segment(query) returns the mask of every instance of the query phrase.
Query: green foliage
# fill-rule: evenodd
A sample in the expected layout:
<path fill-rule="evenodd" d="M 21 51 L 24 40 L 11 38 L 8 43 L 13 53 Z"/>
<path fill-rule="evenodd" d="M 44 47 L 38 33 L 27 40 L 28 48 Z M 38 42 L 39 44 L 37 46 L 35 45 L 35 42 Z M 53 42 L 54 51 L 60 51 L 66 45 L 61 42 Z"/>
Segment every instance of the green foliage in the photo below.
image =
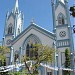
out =
<path fill-rule="evenodd" d="M 9 75 L 8 72 L 1 72 L 0 75 Z"/>
<path fill-rule="evenodd" d="M 31 57 L 26 56 L 26 58 L 29 58 L 29 60 L 33 60 L 37 61 L 38 59 L 38 62 L 44 62 L 42 61 L 52 62 L 54 57 L 53 58 L 54 54 L 54 49 L 47 46 L 44 46 L 40 44 L 35 44 L 34 43 L 33 48 L 29 49 L 34 52 L 32 52 L 33 54 L 33 56 Z"/>
<path fill-rule="evenodd" d="M 20 75 L 20 72 L 14 72 L 14 75 Z"/>
<path fill-rule="evenodd" d="M 0 62 L 2 62 L 0 65 L 0 66 L 4 66 L 5 64 L 6 57 L 5 54 L 10 52 L 10 49 L 9 48 L 4 46 L 0 46 Z"/>
<path fill-rule="evenodd" d="M 65 51 L 65 68 L 70 68 L 71 63 L 69 62 L 71 61 L 70 56 L 70 51 L 71 50 L 67 49 Z M 64 75 L 70 75 L 70 71 L 64 71 Z"/>
<path fill-rule="evenodd" d="M 70 52 L 67 48 L 65 51 L 65 66 L 66 68 L 70 68 L 70 60 L 71 62 L 70 56 Z"/>
<path fill-rule="evenodd" d="M 44 46 L 40 44 L 34 44 L 32 48 L 30 50 L 31 54 L 32 54 L 34 55 L 27 56 L 23 56 L 23 61 L 24 61 L 29 73 L 29 74 L 33 75 L 38 74 L 38 67 L 39 67 L 41 62 L 52 62 L 54 59 L 54 49 L 47 46 Z M 27 63 L 25 62 L 29 60 L 33 61 L 33 63 L 31 69 L 30 71 L 29 69 L 30 65 Z M 32 74 L 31 72 L 32 70 Z"/>

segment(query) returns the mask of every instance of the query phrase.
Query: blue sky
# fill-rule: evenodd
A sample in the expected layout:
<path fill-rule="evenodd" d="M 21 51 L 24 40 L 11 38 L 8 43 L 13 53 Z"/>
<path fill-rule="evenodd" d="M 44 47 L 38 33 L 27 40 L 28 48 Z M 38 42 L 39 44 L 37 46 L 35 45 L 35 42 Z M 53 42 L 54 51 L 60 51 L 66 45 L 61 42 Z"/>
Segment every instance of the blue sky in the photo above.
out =
<path fill-rule="evenodd" d="M 34 18 L 35 23 L 44 28 L 50 31 L 52 31 L 52 25 L 53 27 L 52 20 L 52 13 L 51 4 L 51 0 L 19 0 L 19 8 L 24 14 L 24 29 L 29 25 L 33 17 Z M 7 11 L 11 12 L 15 5 L 15 0 L 1 0 L 0 3 L 0 40 L 2 40 L 5 23 L 5 20 Z M 69 7 L 73 5 L 74 1 L 75 0 L 69 0 Z M 73 24 L 73 18 L 71 21 L 71 24 Z"/>

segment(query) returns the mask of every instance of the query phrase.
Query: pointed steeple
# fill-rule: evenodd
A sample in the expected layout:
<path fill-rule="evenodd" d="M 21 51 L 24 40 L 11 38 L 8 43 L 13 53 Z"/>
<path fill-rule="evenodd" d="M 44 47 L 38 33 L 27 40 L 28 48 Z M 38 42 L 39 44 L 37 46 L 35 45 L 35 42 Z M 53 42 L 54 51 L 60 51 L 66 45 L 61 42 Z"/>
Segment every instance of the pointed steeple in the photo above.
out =
<path fill-rule="evenodd" d="M 16 0 L 14 11 L 14 13 L 19 13 L 19 9 L 18 0 Z"/>

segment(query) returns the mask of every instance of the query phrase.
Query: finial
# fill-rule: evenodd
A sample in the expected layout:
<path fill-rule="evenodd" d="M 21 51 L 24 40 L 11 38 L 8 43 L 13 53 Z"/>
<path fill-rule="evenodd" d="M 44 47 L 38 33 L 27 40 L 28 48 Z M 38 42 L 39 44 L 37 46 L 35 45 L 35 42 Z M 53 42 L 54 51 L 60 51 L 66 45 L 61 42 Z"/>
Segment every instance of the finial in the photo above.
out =
<path fill-rule="evenodd" d="M 6 17 L 7 19 L 9 15 L 9 11 L 7 11 Z"/>

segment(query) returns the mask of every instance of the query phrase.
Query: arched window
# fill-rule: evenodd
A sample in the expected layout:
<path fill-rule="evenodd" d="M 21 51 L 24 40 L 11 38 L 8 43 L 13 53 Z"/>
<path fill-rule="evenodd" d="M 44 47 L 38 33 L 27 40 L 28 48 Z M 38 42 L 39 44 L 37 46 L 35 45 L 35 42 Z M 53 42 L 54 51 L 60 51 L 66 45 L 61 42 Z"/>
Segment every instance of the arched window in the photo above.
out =
<path fill-rule="evenodd" d="M 38 53 L 37 53 L 33 51 L 30 50 L 33 49 L 31 50 L 35 49 L 34 45 L 37 44 L 41 44 L 41 42 L 39 38 L 35 35 L 32 34 L 28 36 L 25 40 L 23 44 L 23 49 L 26 51 L 23 53 L 27 54 L 25 55 L 30 57 L 31 56 L 35 56 L 37 58 Z"/>
<path fill-rule="evenodd" d="M 30 52 L 29 51 L 30 47 L 29 49 L 29 44 L 27 44 L 26 49 L 26 56 L 29 56 Z"/>
<path fill-rule="evenodd" d="M 13 32 L 12 33 L 13 30 L 11 25 L 9 25 L 8 28 L 8 34 L 12 34 Z"/>
<path fill-rule="evenodd" d="M 29 44 L 31 45 L 27 44 L 26 51 L 26 55 L 29 57 L 33 57 L 34 53 L 33 55 L 33 44 Z"/>
<path fill-rule="evenodd" d="M 58 25 L 62 25 L 65 24 L 64 18 L 63 14 L 59 14 L 58 17 Z"/>
<path fill-rule="evenodd" d="M 34 44 L 27 44 L 26 51 L 26 56 L 31 58 L 35 56 L 37 59 L 38 54 L 35 50 L 34 52 L 35 46 L 32 45 Z"/>

